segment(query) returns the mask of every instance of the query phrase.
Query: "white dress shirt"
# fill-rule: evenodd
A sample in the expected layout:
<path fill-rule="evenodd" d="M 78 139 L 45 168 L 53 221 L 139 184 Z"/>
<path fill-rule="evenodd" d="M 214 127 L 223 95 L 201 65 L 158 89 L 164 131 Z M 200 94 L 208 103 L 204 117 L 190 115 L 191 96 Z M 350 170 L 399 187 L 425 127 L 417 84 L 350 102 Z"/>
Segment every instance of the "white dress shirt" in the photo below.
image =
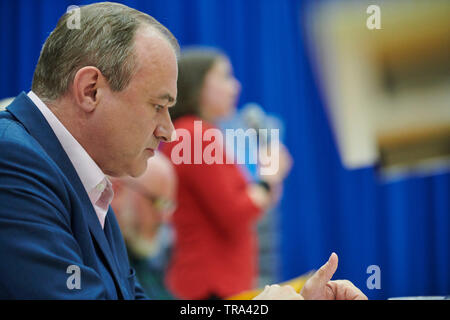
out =
<path fill-rule="evenodd" d="M 52 129 L 63 148 L 73 165 L 88 195 L 95 210 L 102 228 L 103 228 L 107 212 L 114 195 L 111 182 L 85 150 L 64 126 L 53 113 L 45 104 L 34 92 L 30 91 L 28 96 L 38 108 Z"/>

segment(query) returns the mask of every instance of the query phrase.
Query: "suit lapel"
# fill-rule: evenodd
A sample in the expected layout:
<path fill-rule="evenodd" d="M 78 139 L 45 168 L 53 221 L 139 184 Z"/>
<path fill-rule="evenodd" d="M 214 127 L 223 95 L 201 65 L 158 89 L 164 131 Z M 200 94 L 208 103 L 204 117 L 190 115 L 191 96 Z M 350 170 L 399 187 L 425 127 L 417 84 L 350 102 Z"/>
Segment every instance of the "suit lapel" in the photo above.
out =
<path fill-rule="evenodd" d="M 109 244 L 104 233 L 88 195 L 75 169 L 56 136 L 44 117 L 39 110 L 23 91 L 7 109 L 12 114 L 22 123 L 27 130 L 40 144 L 47 153 L 56 163 L 71 183 L 85 209 L 83 213 L 93 237 L 98 244 L 106 259 L 106 261 L 113 273 L 113 276 L 121 291 L 122 296 L 126 296 L 121 284 L 118 268 Z M 108 214 L 113 211 L 109 210 Z"/>

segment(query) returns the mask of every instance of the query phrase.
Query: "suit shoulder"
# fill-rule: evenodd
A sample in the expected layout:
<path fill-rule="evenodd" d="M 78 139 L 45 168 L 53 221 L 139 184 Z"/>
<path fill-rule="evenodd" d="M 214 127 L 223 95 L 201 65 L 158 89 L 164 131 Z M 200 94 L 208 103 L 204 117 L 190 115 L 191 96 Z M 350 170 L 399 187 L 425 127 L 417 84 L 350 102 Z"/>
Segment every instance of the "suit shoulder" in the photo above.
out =
<path fill-rule="evenodd" d="M 20 125 L 13 117 L 8 111 L 4 110 L 5 111 L 0 111 L 0 137 L 2 137 L 11 125 Z"/>
<path fill-rule="evenodd" d="M 70 207 L 70 201 L 63 175 L 57 165 L 33 136 L 32 137 L 21 124 L 13 119 L 0 118 L 0 177 L 0 199 L 7 199 L 12 200 L 23 199 L 19 202 L 25 202 L 22 197 L 25 191 L 28 196 L 27 200 L 35 198 L 48 203 L 60 212 L 64 213 L 64 218 L 58 218 L 63 220 L 66 225 L 69 220 L 67 213 Z"/>
<path fill-rule="evenodd" d="M 51 180 L 61 182 L 57 177 L 59 176 L 59 171 L 56 164 L 47 153 L 36 139 L 27 131 L 23 125 L 12 117 L 5 117 L 0 116 L 0 170 L 12 170 L 24 173 L 35 173 L 40 172 L 40 175 L 45 175 Z"/>
<path fill-rule="evenodd" d="M 11 147 L 31 149 L 32 152 L 45 153 L 41 146 L 34 137 L 30 135 L 23 125 L 19 122 L 7 111 L 4 111 L 0 113 L 0 149 L 5 151 L 0 154 L 0 156 L 7 154 L 15 150 L 7 149 L 5 147 Z"/>
<path fill-rule="evenodd" d="M 25 141 L 29 140 L 27 138 L 31 137 L 23 125 L 19 122 L 7 111 L 0 111 L 0 142 L 6 141 L 10 140 L 11 141 L 17 140 L 17 142 Z"/>

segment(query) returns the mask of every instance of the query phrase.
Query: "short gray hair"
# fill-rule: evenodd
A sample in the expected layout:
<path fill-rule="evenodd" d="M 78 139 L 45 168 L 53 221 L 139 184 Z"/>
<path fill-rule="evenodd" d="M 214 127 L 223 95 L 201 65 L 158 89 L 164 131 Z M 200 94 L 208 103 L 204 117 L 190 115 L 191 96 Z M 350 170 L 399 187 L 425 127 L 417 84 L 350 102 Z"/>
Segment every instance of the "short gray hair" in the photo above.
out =
<path fill-rule="evenodd" d="M 51 33 L 44 44 L 33 76 L 32 91 L 45 100 L 54 100 L 65 94 L 73 80 L 77 71 L 84 66 L 96 66 L 108 81 L 110 88 L 114 91 L 120 91 L 126 88 L 137 68 L 137 63 L 134 52 L 134 39 L 136 32 L 141 25 L 148 25 L 165 38 L 173 48 L 177 57 L 179 53 L 179 45 L 176 39 L 169 30 L 152 17 L 139 11 L 117 3 L 103 2 L 80 7 L 80 29 L 68 28 L 68 22 L 71 15 L 70 10 L 60 18 L 55 28 Z"/>

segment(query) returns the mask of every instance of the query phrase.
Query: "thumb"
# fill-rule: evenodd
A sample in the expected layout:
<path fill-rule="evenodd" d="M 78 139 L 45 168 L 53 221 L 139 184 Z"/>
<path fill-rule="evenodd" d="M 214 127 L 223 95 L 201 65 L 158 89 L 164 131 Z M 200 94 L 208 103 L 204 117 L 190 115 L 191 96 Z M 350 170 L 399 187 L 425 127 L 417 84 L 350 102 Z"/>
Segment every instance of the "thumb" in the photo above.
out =
<path fill-rule="evenodd" d="M 330 256 L 329 260 L 316 272 L 313 276 L 320 286 L 324 285 L 329 282 L 336 271 L 338 266 L 338 256 L 333 252 Z"/>

